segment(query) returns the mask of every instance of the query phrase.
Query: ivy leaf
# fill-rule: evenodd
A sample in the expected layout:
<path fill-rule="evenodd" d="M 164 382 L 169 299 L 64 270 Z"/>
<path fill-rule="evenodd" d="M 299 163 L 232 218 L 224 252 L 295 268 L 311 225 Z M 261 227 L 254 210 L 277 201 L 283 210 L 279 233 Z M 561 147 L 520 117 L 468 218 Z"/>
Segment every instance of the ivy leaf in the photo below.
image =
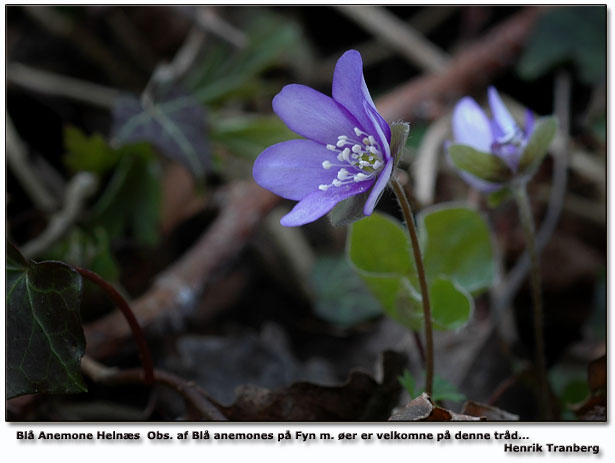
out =
<path fill-rule="evenodd" d="M 27 261 L 11 243 L 7 242 L 6 269 L 6 362 L 6 398 L 39 392 L 54 393 L 74 393 L 88 391 L 80 372 L 80 360 L 85 351 L 85 339 L 81 323 L 80 310 L 82 283 L 81 276 L 69 266 L 59 262 L 37 262 Z"/>
<path fill-rule="evenodd" d="M 162 154 L 185 165 L 196 178 L 202 179 L 210 165 L 210 150 L 205 134 L 205 112 L 203 106 L 192 96 L 171 92 L 167 97 L 144 105 L 136 98 L 130 95 L 117 98 L 113 111 L 112 138 L 114 144 L 122 145 L 134 142 L 148 142 L 155 146 Z"/>
<path fill-rule="evenodd" d="M 453 144 L 448 147 L 448 152 L 451 160 L 456 167 L 461 170 L 469 173 L 485 181 L 493 183 L 502 183 L 510 179 L 512 174 L 508 166 L 499 157 L 492 154 L 479 151 L 469 146 L 460 144 Z"/>
<path fill-rule="evenodd" d="M 449 205 L 443 204 L 424 209 L 419 214 L 417 219 L 425 266 L 428 280 L 444 276 L 454 281 L 470 293 L 475 294 L 486 289 L 493 284 L 494 276 L 494 266 L 493 253 L 489 229 L 483 217 L 474 209 L 460 205 Z"/>

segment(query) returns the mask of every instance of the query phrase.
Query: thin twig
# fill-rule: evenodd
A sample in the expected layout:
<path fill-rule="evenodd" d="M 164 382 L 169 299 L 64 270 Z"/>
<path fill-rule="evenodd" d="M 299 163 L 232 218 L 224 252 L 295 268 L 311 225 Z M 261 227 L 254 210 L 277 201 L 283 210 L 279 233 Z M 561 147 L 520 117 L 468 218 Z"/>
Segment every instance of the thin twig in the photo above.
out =
<path fill-rule="evenodd" d="M 186 401 L 194 407 L 200 414 L 203 419 L 222 421 L 228 420 L 208 399 L 205 393 L 195 383 L 187 381 L 173 374 L 157 368 L 154 372 L 154 381 L 172 388 L 182 395 Z M 113 385 L 139 383 L 147 383 L 141 369 L 127 369 L 123 370 L 115 368 L 106 367 L 88 356 L 84 356 L 81 360 L 81 368 L 84 373 L 94 381 L 98 383 Z"/>
<path fill-rule="evenodd" d="M 111 285 L 95 273 L 89 270 L 78 267 L 74 267 L 76 271 L 80 273 L 85 278 L 92 282 L 102 289 L 111 299 L 121 312 L 128 323 L 133 336 L 139 348 L 143 365 L 143 371 L 145 382 L 150 385 L 154 380 L 153 363 L 152 356 L 140 326 L 133 312 L 128 304 L 121 294 Z"/>
<path fill-rule="evenodd" d="M 419 33 L 414 30 L 406 23 L 382 7 L 366 5 L 339 5 L 335 7 L 341 12 L 356 22 L 370 33 L 378 37 L 381 41 L 399 52 L 412 63 L 427 71 L 439 72 L 444 69 L 449 57 Z"/>
<path fill-rule="evenodd" d="M 66 40 L 76 47 L 84 56 L 88 58 L 113 79 L 124 85 L 139 85 L 141 80 L 133 71 L 129 64 L 119 59 L 117 55 L 108 50 L 105 43 L 100 40 L 88 30 L 70 19 L 50 6 L 44 5 L 23 6 L 24 11 L 33 19 L 51 33 Z"/>
<path fill-rule="evenodd" d="M 98 181 L 96 177 L 90 173 L 86 172 L 80 172 L 73 177 L 66 187 L 63 208 L 52 216 L 46 229 L 33 240 L 25 244 L 22 248 L 22 252 L 26 257 L 31 258 L 37 257 L 61 238 L 77 220 L 82 211 L 85 202 L 96 190 L 98 185 Z"/>
<path fill-rule="evenodd" d="M 115 89 L 84 81 L 70 77 L 36 69 L 19 63 L 12 62 L 7 64 L 6 76 L 8 84 L 19 86 L 27 89 L 33 91 L 54 96 L 64 97 L 109 110 L 113 108 L 115 99 L 119 96 L 120 92 Z"/>
<path fill-rule="evenodd" d="M 215 277 L 216 273 L 238 253 L 256 230 L 264 216 L 279 202 L 279 198 L 251 182 L 238 182 L 226 187 L 222 196 L 223 206 L 219 215 L 192 247 L 176 262 L 159 275 L 152 287 L 144 294 L 132 303 L 132 308 L 143 329 L 147 330 L 173 320 L 180 321 L 194 306 L 198 296 Z M 130 337 L 131 333 L 121 321 L 122 315 L 116 311 L 90 324 L 85 326 L 88 353 L 98 359 L 116 353 Z"/>
<path fill-rule="evenodd" d="M 222 19 L 214 10 L 211 6 L 174 6 L 175 9 L 192 20 L 196 26 L 200 28 L 203 32 L 208 32 L 213 34 L 226 41 L 237 48 L 243 48 L 247 43 L 248 39 L 244 32 Z"/>
<path fill-rule="evenodd" d="M 483 37 L 454 56 L 447 67 L 441 72 L 429 74 L 401 85 L 377 100 L 376 104 L 382 116 L 387 120 L 411 120 L 417 117 L 432 119 L 436 118 L 449 106 L 450 102 L 467 93 L 477 86 L 484 85 L 496 72 L 509 66 L 521 49 L 522 45 L 532 30 L 535 22 L 545 9 L 542 7 L 529 6 L 497 25 Z"/>
<path fill-rule="evenodd" d="M 7 113 L 6 118 L 6 155 L 8 164 L 14 174 L 37 208 L 44 212 L 49 213 L 53 212 L 58 206 L 54 196 L 49 193 L 44 184 L 34 173 L 29 162 L 26 149 L 15 128 L 9 115 Z"/>
<path fill-rule="evenodd" d="M 452 6 L 435 8 L 425 7 L 408 19 L 407 23 L 412 29 L 425 36 L 448 19 L 451 15 L 457 11 L 457 7 Z M 357 43 L 349 47 L 360 52 L 362 59 L 365 68 L 376 65 L 382 61 L 395 55 L 396 51 L 388 46 L 383 46 L 382 42 L 376 38 L 371 38 Z M 315 74 L 314 79 L 318 81 L 329 81 L 331 77 L 331 71 L 339 58 L 339 54 L 337 51 L 335 54 L 319 61 L 322 63 L 314 69 Z"/>

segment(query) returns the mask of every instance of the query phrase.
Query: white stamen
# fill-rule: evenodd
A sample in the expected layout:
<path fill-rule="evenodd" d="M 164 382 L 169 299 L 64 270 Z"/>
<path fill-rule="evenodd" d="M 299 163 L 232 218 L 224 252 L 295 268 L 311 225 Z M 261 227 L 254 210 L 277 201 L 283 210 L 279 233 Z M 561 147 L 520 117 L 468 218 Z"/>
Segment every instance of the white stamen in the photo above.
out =
<path fill-rule="evenodd" d="M 335 187 L 338 187 L 342 185 L 342 182 L 340 180 L 334 179 L 332 183 Z"/>
<path fill-rule="evenodd" d="M 326 149 L 333 151 L 337 151 L 337 150 L 336 146 L 331 144 L 327 144 L 326 147 Z"/>
<path fill-rule="evenodd" d="M 356 173 L 358 174 L 354 175 L 354 180 L 355 182 L 359 182 L 367 179 L 368 177 L 369 179 L 368 175 L 367 175 L 363 173 Z"/>
<path fill-rule="evenodd" d="M 337 158 L 339 161 L 343 161 L 345 160 L 344 157 L 344 152 L 340 152 L 337 156 Z"/>
<path fill-rule="evenodd" d="M 330 169 L 332 165 L 330 161 L 326 160 L 322 162 L 322 167 L 325 169 Z"/>
<path fill-rule="evenodd" d="M 337 174 L 337 178 L 340 180 L 344 180 L 346 179 L 350 176 L 348 171 L 344 168 L 343 168 L 339 170 Z"/>
<path fill-rule="evenodd" d="M 375 138 L 371 135 L 370 134 L 368 138 L 370 143 L 371 144 L 375 144 Z"/>
<path fill-rule="evenodd" d="M 373 165 L 373 168 L 376 170 L 380 168 L 383 164 L 383 162 L 379 160 L 376 160 Z"/>
<path fill-rule="evenodd" d="M 357 136 L 365 135 L 369 135 L 367 134 L 359 129 L 360 128 L 356 127 L 355 126 L 354 131 Z"/>
<path fill-rule="evenodd" d="M 344 139 L 340 139 L 336 144 L 336 146 L 340 148 L 345 145 L 349 143 L 348 141 Z"/>
<path fill-rule="evenodd" d="M 369 139 L 366 137 L 362 139 L 363 144 L 365 145 L 369 145 L 370 143 Z"/>
<path fill-rule="evenodd" d="M 362 152 L 361 146 L 357 144 L 356 144 L 352 147 L 352 151 L 357 154 Z"/>
<path fill-rule="evenodd" d="M 340 135 L 339 137 L 338 135 L 338 140 L 346 140 L 348 137 L 345 135 Z"/>
<path fill-rule="evenodd" d="M 327 189 L 328 189 L 330 185 L 322 184 L 318 186 L 319 190 L 323 191 L 327 191 Z"/>

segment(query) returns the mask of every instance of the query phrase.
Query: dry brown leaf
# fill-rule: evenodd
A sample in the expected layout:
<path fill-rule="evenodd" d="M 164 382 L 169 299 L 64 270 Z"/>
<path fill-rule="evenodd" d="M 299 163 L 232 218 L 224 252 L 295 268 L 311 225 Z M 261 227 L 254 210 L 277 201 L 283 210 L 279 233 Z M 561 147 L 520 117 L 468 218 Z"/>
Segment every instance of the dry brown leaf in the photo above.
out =
<path fill-rule="evenodd" d="M 392 415 L 388 421 L 483 421 L 485 418 L 459 414 L 435 405 L 428 394 L 424 393 L 406 405 L 404 409 Z"/>

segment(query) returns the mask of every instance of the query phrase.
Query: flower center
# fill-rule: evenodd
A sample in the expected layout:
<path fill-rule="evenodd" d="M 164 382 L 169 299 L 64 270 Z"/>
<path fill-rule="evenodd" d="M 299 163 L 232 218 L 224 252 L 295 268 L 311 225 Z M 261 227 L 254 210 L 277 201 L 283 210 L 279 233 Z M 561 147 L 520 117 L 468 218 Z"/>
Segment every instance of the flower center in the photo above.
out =
<path fill-rule="evenodd" d="M 323 169 L 339 168 L 337 174 L 337 178 L 333 180 L 331 184 L 322 184 L 318 186 L 320 190 L 325 191 L 332 186 L 337 187 L 347 184 L 369 180 L 377 174 L 384 166 L 380 145 L 373 136 L 366 133 L 355 127 L 354 130 L 355 136 L 340 135 L 335 145 L 329 144 L 325 145 L 327 149 L 338 153 L 337 158 L 340 163 L 333 163 L 327 160 L 322 163 Z"/>

